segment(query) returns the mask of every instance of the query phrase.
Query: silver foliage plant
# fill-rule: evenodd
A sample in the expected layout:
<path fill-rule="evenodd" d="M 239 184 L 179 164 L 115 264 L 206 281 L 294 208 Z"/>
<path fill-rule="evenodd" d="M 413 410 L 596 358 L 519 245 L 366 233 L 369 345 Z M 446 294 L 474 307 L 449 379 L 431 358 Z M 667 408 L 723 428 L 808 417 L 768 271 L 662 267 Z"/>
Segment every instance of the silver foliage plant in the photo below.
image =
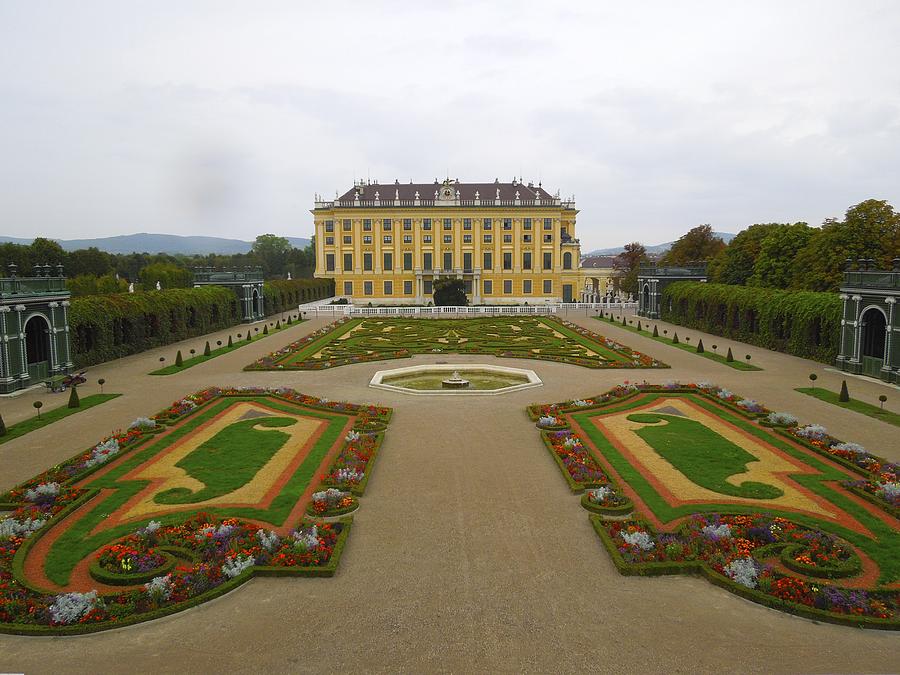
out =
<path fill-rule="evenodd" d="M 97 590 L 84 593 L 73 592 L 56 596 L 49 608 L 51 619 L 56 624 L 66 625 L 77 621 L 86 615 L 100 603 Z"/>
<path fill-rule="evenodd" d="M 150 582 L 144 584 L 145 591 L 152 601 L 159 603 L 166 601 L 170 598 L 174 588 L 174 584 L 171 577 L 171 573 L 166 575 L 154 577 Z"/>
<path fill-rule="evenodd" d="M 236 557 L 227 559 L 222 566 L 222 571 L 223 575 L 231 579 L 236 577 L 246 570 L 255 565 L 255 560 L 253 556 L 249 556 L 237 555 Z"/>
<path fill-rule="evenodd" d="M 59 495 L 60 489 L 60 485 L 55 482 L 40 484 L 33 488 L 26 490 L 24 496 L 27 501 L 34 503 L 39 503 L 53 501 Z"/>
<path fill-rule="evenodd" d="M 651 550 L 655 547 L 655 543 L 647 531 L 638 531 L 633 533 L 623 532 L 621 534 L 622 539 L 628 544 L 636 547 L 642 550 L 647 551 Z"/>
<path fill-rule="evenodd" d="M 748 557 L 739 558 L 726 565 L 724 569 L 726 575 L 734 581 L 749 588 L 756 588 L 759 574 L 759 566 L 752 558 Z"/>
<path fill-rule="evenodd" d="M 0 541 L 20 537 L 25 538 L 29 537 L 32 533 L 45 525 L 47 521 L 46 519 L 37 519 L 27 518 L 20 520 L 12 518 L 7 518 L 0 521 Z"/>

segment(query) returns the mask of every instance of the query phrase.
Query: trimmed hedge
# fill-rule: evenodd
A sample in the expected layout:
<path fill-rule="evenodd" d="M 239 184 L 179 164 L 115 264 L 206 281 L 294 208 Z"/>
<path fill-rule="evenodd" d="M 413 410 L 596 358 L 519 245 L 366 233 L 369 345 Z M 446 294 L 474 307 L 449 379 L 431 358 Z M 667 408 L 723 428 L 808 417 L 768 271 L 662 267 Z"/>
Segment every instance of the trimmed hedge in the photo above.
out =
<path fill-rule="evenodd" d="M 296 309 L 298 305 L 316 300 L 333 297 L 335 286 L 333 279 L 293 279 L 291 280 L 275 280 L 264 283 L 264 311 L 267 316 L 279 313 L 292 309 Z"/>
<path fill-rule="evenodd" d="M 800 291 L 788 291 L 723 284 L 676 282 L 664 288 L 661 304 L 661 318 L 666 321 L 761 347 L 827 363 L 833 363 L 838 353 L 840 337 L 841 301 L 837 294 Z"/>

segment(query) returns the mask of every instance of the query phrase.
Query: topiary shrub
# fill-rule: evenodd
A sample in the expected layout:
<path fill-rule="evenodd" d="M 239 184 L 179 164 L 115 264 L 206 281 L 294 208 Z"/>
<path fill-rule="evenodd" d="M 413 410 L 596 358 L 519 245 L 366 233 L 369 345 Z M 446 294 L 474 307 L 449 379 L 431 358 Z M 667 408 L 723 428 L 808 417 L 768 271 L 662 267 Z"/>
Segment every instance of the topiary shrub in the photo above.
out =
<path fill-rule="evenodd" d="M 658 327 L 655 325 L 654 324 L 653 331 L 653 337 L 659 337 Z"/>
<path fill-rule="evenodd" d="M 183 363 L 183 359 L 182 355 L 181 350 L 178 350 L 176 355 L 175 364 L 176 367 L 182 367 Z"/>
<path fill-rule="evenodd" d="M 0 437 L 1 437 L 7 434 L 7 430 L 4 420 L 3 422 L 2 414 L 0 414 Z"/>
<path fill-rule="evenodd" d="M 727 352 L 726 359 L 727 362 L 733 362 L 734 360 L 731 348 L 729 347 Z"/>
<path fill-rule="evenodd" d="M 698 353 L 704 353 L 704 348 L 703 343 L 701 337 L 698 342 L 696 349 L 697 354 Z"/>
<path fill-rule="evenodd" d="M 265 325 L 263 330 L 263 334 L 266 335 L 268 335 L 269 334 L 268 325 Z"/>
<path fill-rule="evenodd" d="M 79 396 L 77 392 L 77 386 L 72 385 L 70 389 L 70 394 L 67 408 L 76 408 L 80 407 L 80 400 Z"/>
<path fill-rule="evenodd" d="M 639 321 L 638 320 L 637 326 L 637 328 L 636 326 L 638 332 L 641 332 L 642 328 L 641 322 Z"/>
<path fill-rule="evenodd" d="M 233 340 L 231 335 L 229 335 L 228 338 L 227 346 L 230 347 L 234 346 L 233 345 Z"/>
<path fill-rule="evenodd" d="M 842 380 L 842 384 L 840 393 L 838 398 L 839 402 L 849 402 L 850 398 L 846 380 Z"/>
<path fill-rule="evenodd" d="M 251 342 L 252 340 L 251 333 L 248 328 L 246 338 L 246 342 Z"/>
<path fill-rule="evenodd" d="M 673 335 L 672 342 L 674 344 L 679 344 L 679 339 L 676 331 Z"/>
<path fill-rule="evenodd" d="M 275 329 L 278 330 L 282 329 L 281 328 L 281 324 L 280 320 L 277 320 L 275 325 Z"/>
<path fill-rule="evenodd" d="M 209 341 L 206 341 L 203 354 L 205 356 L 210 356 L 211 352 L 210 344 Z"/>

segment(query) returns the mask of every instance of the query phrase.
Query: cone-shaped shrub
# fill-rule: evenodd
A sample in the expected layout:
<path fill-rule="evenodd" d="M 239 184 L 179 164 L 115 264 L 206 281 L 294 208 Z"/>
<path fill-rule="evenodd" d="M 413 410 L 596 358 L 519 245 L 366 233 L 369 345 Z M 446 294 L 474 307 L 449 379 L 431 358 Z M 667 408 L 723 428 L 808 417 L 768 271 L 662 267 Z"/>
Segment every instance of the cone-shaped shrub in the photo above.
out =
<path fill-rule="evenodd" d="M 697 353 L 704 353 L 704 348 L 703 344 L 702 339 L 700 339 L 697 345 L 696 350 Z"/>
<path fill-rule="evenodd" d="M 727 362 L 732 362 L 734 361 L 731 348 L 729 347 L 727 352 L 726 361 Z"/>
<path fill-rule="evenodd" d="M 206 341 L 203 354 L 205 356 L 210 356 L 211 352 L 210 345 L 209 341 Z"/>
<path fill-rule="evenodd" d="M 80 407 L 80 400 L 79 396 L 77 392 L 77 386 L 72 386 L 70 389 L 70 395 L 68 403 L 68 408 L 76 408 Z"/>
<path fill-rule="evenodd" d="M 677 333 L 676 331 L 673 335 L 672 342 L 674 344 L 679 344 L 679 339 L 677 335 Z"/>
<path fill-rule="evenodd" d="M 640 332 L 641 332 L 642 328 L 641 322 L 639 321 L 638 320 L 637 327 L 637 331 Z"/>
<path fill-rule="evenodd" d="M 287 325 L 291 325 L 292 323 L 292 319 L 291 315 L 289 315 L 286 322 Z"/>
<path fill-rule="evenodd" d="M 229 335 L 227 345 L 228 347 L 232 347 L 233 345 L 233 340 L 231 335 Z"/>
<path fill-rule="evenodd" d="M 247 331 L 246 340 L 247 342 L 251 342 L 252 340 L 251 334 L 249 330 Z"/>
<path fill-rule="evenodd" d="M 846 380 L 843 379 L 840 393 L 838 398 L 839 402 L 849 402 L 850 398 L 849 394 Z"/>
<path fill-rule="evenodd" d="M 263 330 L 263 334 L 266 335 L 268 335 L 269 334 L 268 325 L 265 325 Z"/>
<path fill-rule="evenodd" d="M 176 367 L 181 367 L 183 364 L 183 359 L 182 355 L 181 350 L 178 350 L 176 355 L 175 364 Z"/>
<path fill-rule="evenodd" d="M 1 437 L 7 434 L 7 429 L 4 421 L 3 420 L 2 415 L 0 415 L 0 437 Z"/>
<path fill-rule="evenodd" d="M 623 326 L 627 326 L 627 322 L 625 317 L 623 313 L 622 320 L 622 324 Z"/>
<path fill-rule="evenodd" d="M 277 320 L 275 325 L 275 329 L 278 330 L 280 330 L 281 326 L 280 320 Z"/>
<path fill-rule="evenodd" d="M 653 332 L 653 337 L 659 337 L 659 334 L 658 329 L 656 325 L 654 325 Z"/>

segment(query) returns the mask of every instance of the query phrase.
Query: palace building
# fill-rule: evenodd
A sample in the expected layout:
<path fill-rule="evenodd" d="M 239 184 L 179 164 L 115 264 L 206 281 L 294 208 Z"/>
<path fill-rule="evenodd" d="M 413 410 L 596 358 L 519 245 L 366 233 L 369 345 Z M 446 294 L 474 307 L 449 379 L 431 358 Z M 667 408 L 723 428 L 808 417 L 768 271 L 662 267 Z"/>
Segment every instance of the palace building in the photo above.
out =
<path fill-rule="evenodd" d="M 447 276 L 463 279 L 470 304 L 539 303 L 577 300 L 585 278 L 579 272 L 580 246 L 575 234 L 577 210 L 574 202 L 550 193 L 539 184 L 521 182 L 465 183 L 450 179 L 432 183 L 359 183 L 332 202 L 317 197 L 312 213 L 315 221 L 316 277 L 335 279 L 335 294 L 350 297 L 353 301 L 380 304 L 425 304 L 431 299 L 434 280 Z"/>

